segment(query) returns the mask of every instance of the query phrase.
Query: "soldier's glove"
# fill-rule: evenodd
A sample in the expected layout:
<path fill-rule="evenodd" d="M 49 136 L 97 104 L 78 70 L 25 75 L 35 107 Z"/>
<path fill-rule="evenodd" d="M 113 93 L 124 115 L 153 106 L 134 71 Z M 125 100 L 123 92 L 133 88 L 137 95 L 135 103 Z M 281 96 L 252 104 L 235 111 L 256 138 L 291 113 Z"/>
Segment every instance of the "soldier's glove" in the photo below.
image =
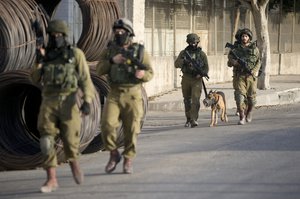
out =
<path fill-rule="evenodd" d="M 83 114 L 87 115 L 90 114 L 90 104 L 88 102 L 84 101 L 80 108 L 80 110 Z"/>

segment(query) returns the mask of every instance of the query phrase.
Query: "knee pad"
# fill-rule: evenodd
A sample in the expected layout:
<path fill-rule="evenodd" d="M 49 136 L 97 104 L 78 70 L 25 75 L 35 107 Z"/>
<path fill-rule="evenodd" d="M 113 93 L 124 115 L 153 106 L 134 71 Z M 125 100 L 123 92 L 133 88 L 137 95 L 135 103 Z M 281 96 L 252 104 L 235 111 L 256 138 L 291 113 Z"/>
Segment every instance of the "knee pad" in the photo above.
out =
<path fill-rule="evenodd" d="M 46 136 L 42 136 L 40 139 L 40 145 L 41 153 L 44 155 L 49 155 L 51 151 L 52 150 L 53 150 L 54 145 L 53 141 L 54 142 L 52 137 L 48 135 L 44 135 Z"/>

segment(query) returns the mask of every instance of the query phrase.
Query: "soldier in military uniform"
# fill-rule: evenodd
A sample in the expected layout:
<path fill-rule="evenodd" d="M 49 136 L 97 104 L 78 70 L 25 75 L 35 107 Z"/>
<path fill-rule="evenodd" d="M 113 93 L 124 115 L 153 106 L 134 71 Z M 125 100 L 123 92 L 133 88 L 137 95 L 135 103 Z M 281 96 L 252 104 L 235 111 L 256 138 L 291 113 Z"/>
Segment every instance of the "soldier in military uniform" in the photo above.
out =
<path fill-rule="evenodd" d="M 183 74 L 181 84 L 182 88 L 182 92 L 184 100 L 186 121 L 185 128 L 191 126 L 192 128 L 198 126 L 198 122 L 197 121 L 199 113 L 200 107 L 200 100 L 202 89 L 202 85 L 203 77 L 207 76 L 209 69 L 207 57 L 206 55 L 198 45 L 200 41 L 200 37 L 195 33 L 191 33 L 187 35 L 186 43 L 187 41 L 188 45 L 184 50 L 182 50 L 175 61 L 175 67 L 180 68 Z M 193 65 L 187 57 L 190 56 L 197 64 L 197 66 Z"/>
<path fill-rule="evenodd" d="M 83 180 L 83 174 L 78 164 L 81 121 L 81 113 L 86 114 L 90 114 L 90 105 L 95 95 L 95 89 L 91 80 L 89 69 L 83 52 L 79 49 L 72 46 L 67 42 L 68 28 L 66 23 L 61 20 L 54 20 L 49 22 L 48 26 L 46 30 L 49 35 L 49 40 L 47 48 L 37 48 L 37 62 L 33 69 L 31 76 L 33 83 L 42 85 L 42 101 L 38 118 L 38 129 L 40 133 L 40 142 L 42 155 L 46 158 L 43 166 L 47 173 L 47 180 L 41 188 L 41 192 L 50 192 L 56 189 L 58 186 L 56 175 L 57 157 L 55 147 L 55 140 L 58 135 L 63 140 L 65 156 L 70 165 L 74 179 L 77 184 L 81 184 Z M 79 88 L 83 91 L 83 103 L 79 109 L 76 100 L 77 93 Z"/>
<path fill-rule="evenodd" d="M 142 83 L 147 82 L 153 78 L 153 70 L 150 64 L 149 56 L 144 50 L 144 46 L 140 44 L 131 42 L 134 35 L 135 37 L 131 21 L 125 18 L 122 18 L 115 21 L 113 27 L 114 39 L 108 46 L 108 48 L 101 53 L 101 58 L 96 70 L 98 75 L 107 75 L 110 86 L 110 90 L 105 104 L 101 121 L 101 130 L 103 142 L 106 150 L 110 151 L 110 158 L 105 168 L 105 173 L 110 173 L 114 171 L 117 164 L 121 161 L 121 156 L 118 150 L 117 140 L 117 129 L 119 126 L 121 120 L 123 125 L 124 139 L 124 150 L 122 154 L 124 158 L 123 167 L 123 172 L 128 174 L 132 172 L 132 159 L 136 156 L 137 144 L 137 137 L 140 132 L 141 126 L 141 121 L 143 114 L 142 88 Z"/>
<path fill-rule="evenodd" d="M 237 82 L 239 82 L 235 79 L 237 79 L 237 74 L 236 76 L 234 69 L 233 71 L 233 79 L 232 84 L 233 82 L 234 95 L 235 101 L 237 101 L 238 91 L 238 87 Z M 236 40 L 233 45 L 233 48 L 237 48 L 239 44 L 240 45 L 241 44 L 241 40 L 240 33 L 242 29 L 238 29 L 238 30 L 235 35 L 235 38 Z M 236 115 L 239 116 L 239 112 L 240 111 L 236 110 Z"/>
<path fill-rule="evenodd" d="M 251 42 L 253 35 L 249 29 L 245 28 L 240 31 L 240 44 L 236 44 L 238 45 L 228 53 L 228 66 L 233 68 L 233 72 L 234 76 L 233 80 L 233 84 L 235 88 L 235 98 L 240 119 L 238 123 L 239 125 L 243 125 L 246 122 L 252 122 L 252 110 L 256 103 L 256 96 L 257 82 L 256 75 L 258 70 L 260 66 L 260 54 L 255 42 Z"/>

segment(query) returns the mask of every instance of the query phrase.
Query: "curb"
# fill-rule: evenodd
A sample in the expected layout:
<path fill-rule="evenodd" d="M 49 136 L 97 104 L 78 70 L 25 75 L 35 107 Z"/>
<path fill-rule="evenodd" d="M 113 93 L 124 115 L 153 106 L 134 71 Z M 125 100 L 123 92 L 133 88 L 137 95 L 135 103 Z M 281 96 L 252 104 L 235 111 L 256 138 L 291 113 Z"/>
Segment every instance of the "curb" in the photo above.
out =
<path fill-rule="evenodd" d="M 258 91 L 257 99 L 257 103 L 256 105 L 257 107 L 262 106 L 267 106 L 280 105 L 291 104 L 295 103 L 300 102 L 300 88 L 291 88 L 293 89 L 289 89 L 281 91 Z M 181 95 L 180 94 L 179 100 L 173 101 L 172 100 L 168 101 L 158 101 L 160 100 L 154 101 L 150 101 L 148 104 L 148 111 L 184 111 L 184 105 L 183 100 Z M 229 92 L 225 93 L 226 97 L 227 109 L 237 108 L 236 107 L 236 106 L 233 95 L 233 89 L 231 93 Z M 209 108 L 204 106 L 202 102 L 203 99 L 201 97 L 201 109 L 207 110 L 211 109 Z"/>

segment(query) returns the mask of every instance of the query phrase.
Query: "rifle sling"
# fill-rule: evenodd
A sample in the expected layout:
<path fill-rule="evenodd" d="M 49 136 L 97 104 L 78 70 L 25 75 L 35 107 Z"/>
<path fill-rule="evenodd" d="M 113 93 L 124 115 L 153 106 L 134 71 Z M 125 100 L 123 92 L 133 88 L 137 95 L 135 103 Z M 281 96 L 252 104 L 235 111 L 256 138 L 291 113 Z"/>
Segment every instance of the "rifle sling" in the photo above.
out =
<path fill-rule="evenodd" d="M 209 97 L 208 96 L 207 91 L 203 78 L 202 77 L 202 81 L 203 89 L 205 94 L 205 98 Z"/>

